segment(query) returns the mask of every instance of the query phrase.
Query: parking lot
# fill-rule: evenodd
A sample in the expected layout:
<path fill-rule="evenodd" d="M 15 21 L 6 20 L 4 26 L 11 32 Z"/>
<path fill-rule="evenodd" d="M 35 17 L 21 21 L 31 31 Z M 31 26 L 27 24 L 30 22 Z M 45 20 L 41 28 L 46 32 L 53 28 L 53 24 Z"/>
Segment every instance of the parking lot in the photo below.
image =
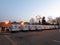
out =
<path fill-rule="evenodd" d="M 60 45 L 60 29 L 56 30 L 50 30 L 38 31 L 34 31 L 30 32 L 32 31 L 27 32 L 23 32 L 11 33 L 6 33 L 2 35 L 1 36 L 5 37 L 6 41 L 7 41 L 13 45 Z M 1 43 L 1 39 L 0 41 Z M 8 43 L 6 44 L 8 45 Z M 3 43 L 4 43 L 4 42 L 3 41 Z"/>

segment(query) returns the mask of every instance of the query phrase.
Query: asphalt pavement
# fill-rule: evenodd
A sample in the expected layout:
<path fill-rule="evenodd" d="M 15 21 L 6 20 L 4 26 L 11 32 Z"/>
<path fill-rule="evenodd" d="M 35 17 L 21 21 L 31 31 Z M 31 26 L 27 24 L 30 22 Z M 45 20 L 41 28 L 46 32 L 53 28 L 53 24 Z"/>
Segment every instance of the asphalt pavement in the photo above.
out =
<path fill-rule="evenodd" d="M 0 45 L 60 45 L 60 29 L 58 30 L 50 30 L 38 31 L 28 32 L 24 32 L 12 33 L 8 33 L 4 35 L 0 35 L 0 43 L 1 41 Z"/>
<path fill-rule="evenodd" d="M 45 30 L 43 31 L 39 31 L 35 32 L 37 31 L 31 32 L 25 32 L 13 33 L 11 36 L 13 40 L 18 44 L 16 45 L 60 45 L 60 30 Z"/>
<path fill-rule="evenodd" d="M 4 35 L 0 35 L 0 45 L 12 45 L 11 42 L 8 42 L 10 41 L 6 39 Z"/>

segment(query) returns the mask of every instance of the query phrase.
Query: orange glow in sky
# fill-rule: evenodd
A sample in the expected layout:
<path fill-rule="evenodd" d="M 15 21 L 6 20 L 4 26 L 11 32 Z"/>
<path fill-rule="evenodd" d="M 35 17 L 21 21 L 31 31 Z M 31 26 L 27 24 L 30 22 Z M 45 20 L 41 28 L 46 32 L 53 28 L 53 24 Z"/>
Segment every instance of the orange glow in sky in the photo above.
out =
<path fill-rule="evenodd" d="M 9 22 L 10 21 L 5 21 L 5 24 L 8 24 Z"/>

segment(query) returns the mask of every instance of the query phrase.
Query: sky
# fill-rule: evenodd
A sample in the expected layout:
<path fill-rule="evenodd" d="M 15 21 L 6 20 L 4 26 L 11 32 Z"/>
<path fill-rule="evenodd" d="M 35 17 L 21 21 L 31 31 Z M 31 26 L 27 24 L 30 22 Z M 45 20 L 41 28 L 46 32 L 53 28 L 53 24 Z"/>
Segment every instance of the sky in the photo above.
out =
<path fill-rule="evenodd" d="M 52 16 L 53 18 L 58 17 L 60 16 L 60 0 L 0 0 L 0 22 L 3 21 L 9 20 L 14 21 L 28 21 L 28 23 L 31 18 L 36 18 L 37 14 L 38 15 L 42 17 L 45 16 L 47 20 L 47 17 L 51 16 L 50 17 Z"/>

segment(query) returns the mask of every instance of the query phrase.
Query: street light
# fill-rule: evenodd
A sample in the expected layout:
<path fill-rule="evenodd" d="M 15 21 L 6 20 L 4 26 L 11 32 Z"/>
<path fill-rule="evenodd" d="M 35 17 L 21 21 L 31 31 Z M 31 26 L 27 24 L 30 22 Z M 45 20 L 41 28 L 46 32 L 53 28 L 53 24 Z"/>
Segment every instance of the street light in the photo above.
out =
<path fill-rule="evenodd" d="M 5 21 L 4 24 L 5 22 L 5 31 L 6 33 L 7 28 L 9 25 L 9 21 Z"/>
<path fill-rule="evenodd" d="M 21 21 L 20 24 L 21 27 L 20 27 L 22 31 L 24 26 L 24 21 Z"/>
<path fill-rule="evenodd" d="M 5 21 L 6 26 L 8 23 L 9 25 L 9 21 Z"/>
<path fill-rule="evenodd" d="M 22 20 L 20 24 L 22 26 L 24 26 L 24 22 Z"/>

